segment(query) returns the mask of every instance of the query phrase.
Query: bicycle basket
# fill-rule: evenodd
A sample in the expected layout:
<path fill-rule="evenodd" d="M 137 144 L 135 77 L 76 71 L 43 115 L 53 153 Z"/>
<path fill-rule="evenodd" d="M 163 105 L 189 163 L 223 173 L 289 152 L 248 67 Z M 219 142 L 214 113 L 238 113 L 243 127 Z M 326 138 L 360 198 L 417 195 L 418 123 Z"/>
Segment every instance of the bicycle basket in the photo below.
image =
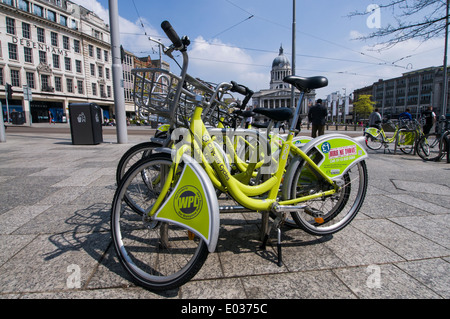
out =
<path fill-rule="evenodd" d="M 147 118 L 151 115 L 158 115 L 167 118 L 174 124 L 181 126 L 187 125 L 196 105 L 199 103 L 197 97 L 200 96 L 208 100 L 212 95 L 214 91 L 203 82 L 190 76 L 186 75 L 178 105 L 174 105 L 175 101 L 176 92 L 181 79 L 167 70 L 156 68 L 145 68 L 143 69 L 134 69 L 131 71 L 134 76 L 134 98 L 136 114 L 142 118 Z"/>
<path fill-rule="evenodd" d="M 391 121 L 389 121 L 383 124 L 382 125 L 383 130 L 386 132 L 395 132 L 396 128 L 396 125 Z"/>

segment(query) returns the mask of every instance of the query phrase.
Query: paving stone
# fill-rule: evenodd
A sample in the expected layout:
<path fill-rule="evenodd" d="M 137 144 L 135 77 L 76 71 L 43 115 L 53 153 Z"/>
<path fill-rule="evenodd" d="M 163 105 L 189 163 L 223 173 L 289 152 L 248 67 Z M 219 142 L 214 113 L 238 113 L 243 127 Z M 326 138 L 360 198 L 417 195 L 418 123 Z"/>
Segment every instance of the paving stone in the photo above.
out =
<path fill-rule="evenodd" d="M 353 226 L 370 237 L 399 255 L 406 260 L 411 260 L 449 255 L 449 249 L 435 243 L 405 228 L 385 219 L 380 219 L 378 220 L 360 220 L 354 221 Z"/>
<path fill-rule="evenodd" d="M 448 276 L 450 269 L 450 263 L 440 258 L 432 258 L 434 259 L 429 259 L 399 263 L 394 264 L 404 271 L 430 289 L 441 296 L 442 298 L 449 299 L 450 297 L 450 293 L 448 288 L 450 285 L 450 276 Z"/>
<path fill-rule="evenodd" d="M 365 299 L 442 299 L 439 295 L 421 283 L 392 264 L 384 265 L 370 265 L 366 267 L 356 267 L 340 269 L 334 269 L 333 271 L 342 281 L 358 298 Z"/>
<path fill-rule="evenodd" d="M 251 299 L 354 299 L 355 295 L 330 271 L 325 270 L 321 271 L 315 271 L 275 274 L 254 277 L 252 276 L 242 278 L 242 280 L 246 294 Z"/>
<path fill-rule="evenodd" d="M 0 145 L 0 298 L 81 299 L 181 299 L 199 298 L 236 299 L 345 299 L 450 298 L 449 275 L 450 254 L 449 221 L 450 197 L 446 192 L 450 187 L 450 166 L 443 162 L 423 162 L 418 156 L 372 152 L 368 160 L 369 185 L 365 201 L 359 213 L 349 226 L 332 236 L 318 237 L 312 236 L 301 230 L 283 227 L 282 239 L 283 265 L 277 266 L 276 235 L 273 228 L 265 251 L 260 248 L 261 214 L 256 212 L 245 214 L 222 214 L 217 250 L 209 255 L 203 267 L 194 278 L 182 287 L 162 293 L 151 292 L 135 285 L 118 260 L 112 245 L 109 220 L 112 198 L 116 189 L 115 178 L 116 165 L 123 154 L 135 143 L 148 141 L 148 135 L 130 136 L 130 144 L 118 144 L 113 136 L 106 136 L 104 144 L 88 146 L 74 146 L 67 134 L 52 134 L 48 136 L 8 135 L 8 142 Z"/>

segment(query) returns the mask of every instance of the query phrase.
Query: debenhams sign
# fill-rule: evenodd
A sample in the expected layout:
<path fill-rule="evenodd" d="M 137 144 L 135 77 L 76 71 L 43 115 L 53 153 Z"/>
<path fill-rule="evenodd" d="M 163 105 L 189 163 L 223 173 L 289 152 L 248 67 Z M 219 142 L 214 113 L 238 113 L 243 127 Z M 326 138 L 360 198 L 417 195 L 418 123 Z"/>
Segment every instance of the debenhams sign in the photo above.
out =
<path fill-rule="evenodd" d="M 45 51 L 50 53 L 62 55 L 66 57 L 70 56 L 69 55 L 69 51 L 62 49 L 50 46 L 44 43 L 35 42 L 25 38 L 21 38 L 19 39 L 18 37 L 12 36 L 12 43 L 15 44 L 19 44 L 22 46 L 40 50 L 41 51 Z"/>

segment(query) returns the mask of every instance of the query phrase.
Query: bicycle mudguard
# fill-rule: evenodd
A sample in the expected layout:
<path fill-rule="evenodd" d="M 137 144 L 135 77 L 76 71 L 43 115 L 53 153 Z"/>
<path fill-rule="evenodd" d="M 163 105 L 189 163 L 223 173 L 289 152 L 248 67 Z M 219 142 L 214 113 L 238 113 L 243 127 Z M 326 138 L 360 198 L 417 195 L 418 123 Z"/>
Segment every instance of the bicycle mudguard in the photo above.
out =
<path fill-rule="evenodd" d="M 364 133 L 370 135 L 374 137 L 377 137 L 380 133 L 380 131 L 378 129 L 373 127 L 370 127 L 365 129 Z"/>
<path fill-rule="evenodd" d="M 302 151 L 307 154 L 314 148 L 318 150 L 322 157 L 318 163 L 316 163 L 325 174 L 332 179 L 336 179 L 342 176 L 356 163 L 366 159 L 368 155 L 363 145 L 363 137 L 360 138 L 360 143 L 358 140 L 342 134 L 326 134 L 318 137 L 312 140 L 302 147 Z"/>
<path fill-rule="evenodd" d="M 297 147 L 301 148 L 312 140 L 312 137 L 306 136 L 296 136 L 298 137 L 294 137 L 292 143 Z"/>
<path fill-rule="evenodd" d="M 185 164 L 179 180 L 167 199 L 162 204 L 154 216 L 154 220 L 167 221 L 175 223 L 204 239 L 208 247 L 209 252 L 214 252 L 217 244 L 220 224 L 219 208 L 218 201 L 214 186 L 203 168 L 191 157 L 187 155 L 182 155 L 181 161 Z M 157 148 L 156 152 L 164 152 L 172 154 L 173 150 L 166 148 Z"/>

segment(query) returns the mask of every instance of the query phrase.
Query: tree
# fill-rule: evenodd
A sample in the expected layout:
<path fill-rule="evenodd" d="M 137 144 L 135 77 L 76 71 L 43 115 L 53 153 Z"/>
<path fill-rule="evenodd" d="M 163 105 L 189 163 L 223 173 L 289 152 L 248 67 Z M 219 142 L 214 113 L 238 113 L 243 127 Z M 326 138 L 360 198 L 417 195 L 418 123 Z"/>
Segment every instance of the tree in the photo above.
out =
<path fill-rule="evenodd" d="M 447 12 L 447 0 L 385 0 L 379 6 L 380 10 L 387 11 L 391 11 L 396 21 L 395 25 L 389 24 L 385 26 L 378 28 L 373 32 L 368 35 L 359 37 L 360 40 L 378 39 L 380 45 L 386 49 L 391 47 L 399 43 L 412 39 L 419 39 L 424 42 L 432 38 L 444 36 L 446 24 Z M 365 15 L 369 16 L 374 13 L 369 10 L 365 12 L 353 12 L 348 15 L 351 17 Z"/>
<path fill-rule="evenodd" d="M 357 114 L 359 118 L 367 119 L 369 115 L 373 112 L 373 107 L 376 103 L 371 100 L 372 95 L 363 95 L 359 96 L 358 101 L 354 102 L 353 105 L 354 113 L 356 113 Z"/>

